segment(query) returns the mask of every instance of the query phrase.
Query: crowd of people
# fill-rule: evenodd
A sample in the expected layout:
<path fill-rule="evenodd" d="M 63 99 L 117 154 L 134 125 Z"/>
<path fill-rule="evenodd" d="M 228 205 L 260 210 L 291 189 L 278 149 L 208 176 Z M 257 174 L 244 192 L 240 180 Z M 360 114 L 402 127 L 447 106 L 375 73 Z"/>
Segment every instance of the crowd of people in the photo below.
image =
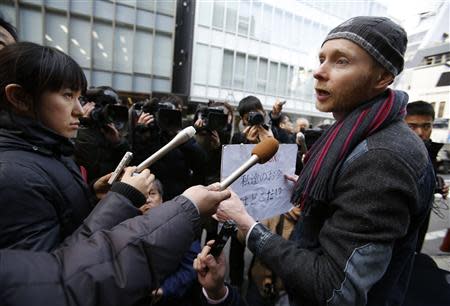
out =
<path fill-rule="evenodd" d="M 435 191 L 447 198 L 448 188 L 436 174 L 432 163 L 439 147 L 430 141 L 430 134 L 420 134 L 434 121 L 434 112 L 427 102 L 408 103 L 408 94 L 388 88 L 403 68 L 407 40 L 405 31 L 390 19 L 382 17 L 354 17 L 328 32 L 318 55 L 319 63 L 314 75 L 317 110 L 334 114 L 335 123 L 312 128 L 306 119 L 300 117 L 294 124 L 283 110 L 285 101 L 276 100 L 268 113 L 257 97 L 249 95 L 241 100 L 236 109 L 240 117 L 239 131 L 235 133 L 234 108 L 227 103 L 211 101 L 206 105 L 199 105 L 192 119 L 183 118 L 183 101 L 173 95 L 141 101 L 128 106 L 110 86 L 89 88 L 82 69 L 71 57 L 56 49 L 28 42 L 19 42 L 15 28 L 0 19 L 0 249 L 0 302 L 6 305 L 271 305 L 403 305 L 416 253 L 420 252 L 427 228 Z M 256 144 L 268 138 L 298 146 L 295 176 L 286 176 L 286 184 L 295 184 L 291 199 L 293 207 L 289 212 L 260 222 L 248 214 L 243 203 L 231 189 L 221 190 L 219 185 L 222 144 Z M 137 174 L 136 166 L 165 145 L 186 125 L 194 125 L 196 136 L 171 151 L 147 169 Z M 218 257 L 209 254 L 222 222 L 232 220 L 239 230 L 232 236 L 228 261 L 223 251 Z M 126 151 L 134 153 L 131 163 L 113 184 L 107 183 Z M 249 270 L 249 286 L 243 291 L 245 246 L 255 255 Z M 206 231 L 206 243 L 202 248 L 200 239 L 202 230 Z M 425 116 L 426 123 L 416 122 L 418 116 Z M 228 264 L 230 282 L 224 281 Z"/>

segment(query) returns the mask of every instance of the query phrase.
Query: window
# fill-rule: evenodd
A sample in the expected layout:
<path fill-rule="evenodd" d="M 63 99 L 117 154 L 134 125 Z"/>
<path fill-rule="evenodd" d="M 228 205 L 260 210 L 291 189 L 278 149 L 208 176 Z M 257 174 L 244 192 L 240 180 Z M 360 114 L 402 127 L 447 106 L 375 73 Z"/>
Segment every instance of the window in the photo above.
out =
<path fill-rule="evenodd" d="M 446 102 L 445 104 L 445 101 L 441 101 L 439 104 L 438 117 L 441 118 L 444 116 L 445 106 Z"/>
<path fill-rule="evenodd" d="M 239 14 L 238 27 L 238 33 L 242 35 L 247 35 L 250 25 L 250 2 L 245 0 L 240 2 Z"/>
<path fill-rule="evenodd" d="M 205 62 L 208 57 L 208 48 L 206 45 L 198 44 L 197 43 L 195 53 L 195 57 L 194 76 L 194 82 L 196 83 L 203 84 L 207 84 L 207 70 L 208 68 Z"/>
<path fill-rule="evenodd" d="M 211 12 L 213 3 L 210 1 L 199 1 L 197 2 L 198 8 L 198 20 L 199 24 L 207 26 L 211 26 Z"/>
<path fill-rule="evenodd" d="M 94 38 L 93 43 L 93 62 L 94 68 L 108 70 L 112 70 L 112 40 L 113 30 L 111 24 L 97 23 L 94 24 L 94 29 L 92 33 Z"/>
<path fill-rule="evenodd" d="M 226 18 L 226 29 L 227 31 L 235 33 L 236 31 L 237 20 L 237 16 L 238 2 L 236 1 L 229 1 L 228 3 L 227 1 Z"/>
<path fill-rule="evenodd" d="M 288 80 L 288 66 L 285 64 L 281 64 L 280 67 L 280 71 L 278 83 L 278 94 L 284 96 L 288 95 L 287 94 Z"/>
<path fill-rule="evenodd" d="M 48 13 L 46 16 L 46 29 L 44 37 L 45 37 L 45 44 L 53 47 L 63 52 L 68 53 L 68 33 L 67 20 L 64 15 L 59 15 Z"/>
<path fill-rule="evenodd" d="M 233 51 L 228 50 L 224 50 L 223 62 L 222 69 L 222 86 L 227 87 L 231 87 L 232 80 L 233 66 Z"/>
<path fill-rule="evenodd" d="M 208 84 L 211 85 L 216 86 L 220 86 L 221 74 L 221 64 L 223 60 L 222 55 L 223 53 L 221 48 L 211 47 L 210 50 L 210 58 L 208 70 Z"/>
<path fill-rule="evenodd" d="M 261 13 L 262 15 L 262 6 L 260 2 L 253 2 L 252 10 L 251 15 L 250 36 L 253 37 L 260 39 L 262 36 L 262 26 L 263 28 L 262 18 Z"/>
<path fill-rule="evenodd" d="M 40 11 L 24 8 L 20 9 L 20 23 L 18 27 L 19 33 L 19 41 L 28 41 L 40 44 L 42 44 L 43 30 L 42 26 L 43 22 L 42 15 Z"/>
<path fill-rule="evenodd" d="M 133 70 L 138 73 L 148 74 L 152 74 L 152 60 L 153 38 L 152 33 L 144 31 L 137 30 L 135 34 L 133 54 L 134 54 L 133 65 L 134 69 Z"/>
<path fill-rule="evenodd" d="M 224 10 L 225 12 L 224 2 L 220 1 L 214 1 L 213 12 L 213 26 L 219 28 L 223 29 L 224 17 Z"/>
<path fill-rule="evenodd" d="M 70 20 L 70 33 L 69 52 L 72 57 L 83 67 L 89 68 L 91 64 L 91 41 L 93 41 L 90 34 L 91 32 L 91 26 L 89 20 L 80 19 L 73 17 Z"/>
<path fill-rule="evenodd" d="M 128 28 L 122 27 L 116 27 L 115 31 L 114 54 L 114 70 L 122 72 L 132 73 L 133 47 L 133 30 Z"/>
<path fill-rule="evenodd" d="M 261 92 L 265 92 L 266 90 L 267 81 L 268 69 L 268 60 L 264 58 L 260 58 L 259 62 L 258 73 L 257 90 Z"/>
<path fill-rule="evenodd" d="M 176 0 L 158 0 L 156 8 L 157 12 L 173 16 L 175 15 L 175 12 Z"/>
<path fill-rule="evenodd" d="M 278 63 L 270 62 L 269 76 L 268 91 L 268 92 L 272 94 L 276 94 L 277 83 L 278 75 Z"/>
<path fill-rule="evenodd" d="M 153 63 L 153 74 L 167 77 L 171 77 L 172 67 L 172 59 L 173 55 L 172 44 L 172 40 L 170 36 L 156 34 L 155 38 L 154 49 L 154 54 L 155 60 Z"/>
<path fill-rule="evenodd" d="M 450 86 L 450 72 L 445 72 L 443 73 L 442 73 L 439 79 L 437 85 L 436 83 L 436 87 L 446 86 Z"/>
<path fill-rule="evenodd" d="M 237 53 L 236 56 L 236 62 L 234 70 L 234 78 L 233 87 L 240 89 L 244 88 L 245 72 L 245 54 L 241 53 Z"/>
<path fill-rule="evenodd" d="M 247 69 L 246 84 L 246 88 L 250 91 L 256 91 L 257 87 L 257 78 L 258 80 L 257 71 L 257 58 L 252 56 L 248 57 Z"/>
<path fill-rule="evenodd" d="M 272 7 L 266 4 L 264 4 L 263 12 L 263 16 L 261 21 L 262 29 L 261 35 L 261 39 L 268 42 L 270 41 L 270 35 L 272 30 L 271 26 L 272 14 Z"/>

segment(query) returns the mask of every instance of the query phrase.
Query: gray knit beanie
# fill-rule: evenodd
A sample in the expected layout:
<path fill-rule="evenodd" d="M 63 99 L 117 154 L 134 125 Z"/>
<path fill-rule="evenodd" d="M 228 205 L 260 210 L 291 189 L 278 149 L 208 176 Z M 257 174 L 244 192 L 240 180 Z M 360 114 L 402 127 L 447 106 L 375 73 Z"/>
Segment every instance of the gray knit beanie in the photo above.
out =
<path fill-rule="evenodd" d="M 350 19 L 346 21 L 330 31 L 323 43 L 329 40 L 336 39 L 347 39 L 357 44 L 365 50 L 380 64 L 395 76 L 399 74 L 403 69 L 404 63 L 404 55 L 407 44 L 407 34 L 403 28 L 388 18 L 384 17 L 359 16 Z"/>

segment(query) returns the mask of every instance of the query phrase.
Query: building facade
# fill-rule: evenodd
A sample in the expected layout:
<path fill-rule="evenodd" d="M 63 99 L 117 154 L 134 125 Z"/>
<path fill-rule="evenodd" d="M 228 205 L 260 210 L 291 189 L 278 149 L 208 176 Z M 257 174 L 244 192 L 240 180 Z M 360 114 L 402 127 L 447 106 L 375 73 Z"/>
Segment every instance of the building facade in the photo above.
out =
<path fill-rule="evenodd" d="M 54 47 L 72 56 L 82 67 L 91 86 L 107 85 L 121 91 L 145 93 L 149 93 L 154 91 L 171 92 L 176 2 L 163 0 L 117 0 L 113 1 L 97 0 L 0 0 L 0 11 L 6 19 L 17 27 L 20 40 L 33 42 Z"/>

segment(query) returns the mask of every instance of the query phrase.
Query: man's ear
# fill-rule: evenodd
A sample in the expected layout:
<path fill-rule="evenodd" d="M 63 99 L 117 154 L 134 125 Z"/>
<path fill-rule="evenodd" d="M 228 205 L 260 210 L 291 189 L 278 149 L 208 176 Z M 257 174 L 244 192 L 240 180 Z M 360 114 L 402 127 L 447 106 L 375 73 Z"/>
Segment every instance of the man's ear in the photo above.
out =
<path fill-rule="evenodd" d="M 20 114 L 28 114 L 32 113 L 32 103 L 31 98 L 20 85 L 16 84 L 8 84 L 5 88 L 5 94 L 7 101 L 10 105 L 13 112 Z"/>
<path fill-rule="evenodd" d="M 375 84 L 375 89 L 382 90 L 383 90 L 393 83 L 394 77 L 390 72 L 385 69 L 381 69 L 378 75 L 378 77 Z"/>

